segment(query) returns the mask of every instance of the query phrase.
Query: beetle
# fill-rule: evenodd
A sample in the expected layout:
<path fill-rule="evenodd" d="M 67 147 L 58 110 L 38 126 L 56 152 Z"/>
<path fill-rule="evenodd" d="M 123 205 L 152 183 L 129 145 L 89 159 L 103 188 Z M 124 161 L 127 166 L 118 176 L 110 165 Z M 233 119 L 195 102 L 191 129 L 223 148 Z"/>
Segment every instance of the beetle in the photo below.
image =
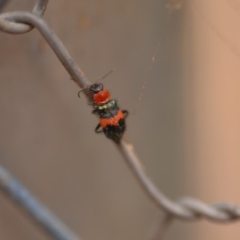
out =
<path fill-rule="evenodd" d="M 99 124 L 95 127 L 95 132 L 98 133 L 104 132 L 107 138 L 111 139 L 117 143 L 119 143 L 126 129 L 126 125 L 125 120 L 129 113 L 127 110 L 121 110 L 118 105 L 116 100 L 112 99 L 108 90 L 104 88 L 103 84 L 101 83 L 95 83 L 89 86 L 89 88 L 92 95 L 92 96 L 94 107 L 93 113 L 98 115 L 99 119 Z M 102 128 L 101 130 L 99 129 Z"/>

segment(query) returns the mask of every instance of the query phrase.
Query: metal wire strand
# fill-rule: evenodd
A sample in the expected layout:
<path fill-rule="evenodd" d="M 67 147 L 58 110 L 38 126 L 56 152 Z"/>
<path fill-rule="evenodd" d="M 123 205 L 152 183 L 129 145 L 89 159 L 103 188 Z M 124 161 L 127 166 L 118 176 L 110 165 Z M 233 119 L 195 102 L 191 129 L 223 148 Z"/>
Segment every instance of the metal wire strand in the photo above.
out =
<path fill-rule="evenodd" d="M 143 188 L 147 194 L 153 201 L 156 205 L 168 214 L 176 218 L 184 220 L 193 220 L 201 218 L 205 218 L 212 221 L 217 222 L 232 222 L 240 219 L 240 207 L 234 204 L 230 203 L 217 203 L 210 205 L 204 203 L 197 199 L 191 198 L 183 198 L 176 202 L 173 202 L 162 193 L 151 180 L 145 172 L 138 158 L 134 152 L 132 145 L 123 140 L 118 146 L 118 148 L 135 176 L 140 184 Z"/>
<path fill-rule="evenodd" d="M 119 143 L 121 144 L 116 144 L 117 147 L 140 184 L 148 195 L 158 207 L 173 217 L 185 220 L 193 220 L 201 218 L 205 218 L 212 221 L 219 222 L 231 222 L 240 219 L 240 207 L 230 203 L 217 203 L 210 205 L 204 203 L 197 199 L 191 198 L 183 198 L 175 203 L 169 199 L 158 189 L 145 172 L 140 163 L 138 158 L 134 152 L 131 144 L 124 140 Z M 37 28 L 52 48 L 55 53 L 74 81 L 82 88 L 83 88 L 90 84 L 82 71 L 73 60 L 59 39 L 50 29 L 44 20 L 34 14 L 26 12 L 14 12 L 8 14 L 6 18 L 7 20 L 30 24 Z"/>
<path fill-rule="evenodd" d="M 41 17 L 39 17 L 32 13 L 23 11 L 17 11 L 15 12 L 9 12 L 7 16 L 2 16 L 2 14 L 0 14 L 0 21 L 2 17 L 3 18 L 11 22 L 18 22 L 28 24 L 29 26 L 33 26 L 36 27 L 48 43 L 58 58 L 70 75 L 72 79 L 73 80 L 78 84 L 80 88 L 84 88 L 91 84 L 85 76 L 83 72 L 77 65 L 71 57 L 70 55 L 62 43 L 59 39 L 54 32 L 53 33 L 47 24 Z M 83 92 L 88 96 L 86 91 Z"/>
<path fill-rule="evenodd" d="M 13 201 L 23 210 L 27 213 L 45 230 L 56 240 L 81 240 L 72 232 L 55 216 L 44 206 L 36 199 L 31 194 L 26 188 L 22 185 L 8 172 L 0 165 L 0 187 L 6 194 Z"/>
<path fill-rule="evenodd" d="M 22 34 L 31 31 L 33 28 L 33 26 L 28 24 L 8 20 L 8 17 L 11 16 L 11 13 L 2 13 L 0 17 L 0 30 L 8 33 L 17 34 Z M 38 16 L 42 16 L 43 15 L 45 11 L 47 6 L 48 0 L 38 0 L 34 7 L 32 11 L 32 13 Z M 4 4 L 6 3 L 5 1 Z"/>

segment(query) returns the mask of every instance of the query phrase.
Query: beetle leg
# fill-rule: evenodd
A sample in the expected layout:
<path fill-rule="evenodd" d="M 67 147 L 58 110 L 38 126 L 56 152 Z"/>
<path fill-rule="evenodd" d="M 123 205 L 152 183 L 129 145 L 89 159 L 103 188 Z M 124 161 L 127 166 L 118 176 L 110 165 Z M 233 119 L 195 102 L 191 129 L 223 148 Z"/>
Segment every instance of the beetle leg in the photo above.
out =
<path fill-rule="evenodd" d="M 97 109 L 95 109 L 91 112 L 94 114 L 96 114 L 97 113 Z"/>
<path fill-rule="evenodd" d="M 122 111 L 124 115 L 124 119 L 126 119 L 129 114 L 130 113 L 126 110 L 124 110 Z"/>
<path fill-rule="evenodd" d="M 95 131 L 96 133 L 100 133 L 104 131 L 98 129 L 101 127 L 100 123 L 96 126 Z"/>

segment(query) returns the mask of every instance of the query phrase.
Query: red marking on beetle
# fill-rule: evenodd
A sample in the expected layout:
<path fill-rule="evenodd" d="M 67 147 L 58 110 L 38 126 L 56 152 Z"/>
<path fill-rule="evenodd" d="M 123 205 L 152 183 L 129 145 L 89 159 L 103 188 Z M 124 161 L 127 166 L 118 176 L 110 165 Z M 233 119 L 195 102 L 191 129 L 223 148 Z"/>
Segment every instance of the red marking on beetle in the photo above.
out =
<path fill-rule="evenodd" d="M 104 89 L 99 92 L 94 94 L 93 97 L 94 103 L 98 105 L 102 105 L 108 102 L 109 102 L 110 98 L 110 94 L 108 90 Z"/>
<path fill-rule="evenodd" d="M 102 128 L 104 128 L 108 125 L 117 126 L 119 125 L 119 122 L 120 120 L 125 118 L 123 113 L 122 110 L 119 109 L 116 115 L 110 118 L 100 118 L 100 124 Z"/>

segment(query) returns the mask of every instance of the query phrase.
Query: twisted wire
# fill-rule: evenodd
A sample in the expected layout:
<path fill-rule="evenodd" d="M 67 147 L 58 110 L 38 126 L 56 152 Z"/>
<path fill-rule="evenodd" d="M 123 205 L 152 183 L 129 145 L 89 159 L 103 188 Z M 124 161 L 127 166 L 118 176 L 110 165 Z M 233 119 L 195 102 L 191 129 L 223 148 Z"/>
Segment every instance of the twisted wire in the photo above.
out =
<path fill-rule="evenodd" d="M 31 31 L 33 28 L 33 26 L 22 22 L 17 22 L 8 20 L 8 16 L 9 18 L 11 15 L 10 11 L 6 13 L 2 13 L 0 16 L 0 30 L 7 33 L 18 34 L 22 34 Z M 43 15 L 46 9 L 48 2 L 48 0 L 38 0 L 34 7 L 32 11 L 32 13 L 39 17 Z M 6 4 L 6 0 L 3 4 L 4 5 Z"/>
<path fill-rule="evenodd" d="M 73 80 L 77 83 L 80 88 L 87 88 L 85 87 L 91 84 L 86 77 L 83 72 L 74 61 L 62 43 L 56 35 L 49 27 L 45 21 L 40 17 L 32 13 L 23 11 L 18 11 L 14 12 L 9 12 L 7 16 L 4 15 L 4 14 L 0 14 L 0 21 L 1 23 L 1 17 L 10 22 L 15 22 L 28 24 L 29 26 L 36 27 L 42 35 L 54 52 L 62 64 L 68 72 L 70 75 L 72 80 Z M 89 98 L 88 92 L 84 90 L 85 95 Z"/>
<path fill-rule="evenodd" d="M 132 145 L 123 140 L 118 147 L 126 162 L 130 168 L 140 184 L 148 195 L 153 201 L 156 205 L 168 214 L 176 218 L 184 220 L 193 220 L 203 218 L 216 222 L 232 222 L 240 219 L 240 207 L 232 203 L 225 203 L 225 202 L 208 205 L 197 199 L 191 198 L 190 197 L 182 198 L 175 202 L 171 200 L 162 193 L 151 180 L 145 172 L 138 158 L 134 152 Z"/>

